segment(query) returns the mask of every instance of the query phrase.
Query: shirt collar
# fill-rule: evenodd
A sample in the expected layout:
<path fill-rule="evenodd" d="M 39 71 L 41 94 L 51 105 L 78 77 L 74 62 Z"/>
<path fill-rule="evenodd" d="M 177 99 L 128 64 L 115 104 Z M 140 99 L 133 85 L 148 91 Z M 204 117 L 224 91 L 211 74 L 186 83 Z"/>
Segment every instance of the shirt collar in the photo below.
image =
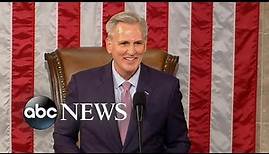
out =
<path fill-rule="evenodd" d="M 113 76 L 114 88 L 116 88 L 116 89 L 120 87 L 122 83 L 126 81 L 116 70 L 114 64 L 115 66 L 114 61 L 113 59 L 112 64 L 112 72 Z M 138 81 L 141 68 L 140 64 L 137 70 L 133 76 L 128 80 L 127 81 L 131 83 L 131 85 L 135 87 L 136 89 Z"/>

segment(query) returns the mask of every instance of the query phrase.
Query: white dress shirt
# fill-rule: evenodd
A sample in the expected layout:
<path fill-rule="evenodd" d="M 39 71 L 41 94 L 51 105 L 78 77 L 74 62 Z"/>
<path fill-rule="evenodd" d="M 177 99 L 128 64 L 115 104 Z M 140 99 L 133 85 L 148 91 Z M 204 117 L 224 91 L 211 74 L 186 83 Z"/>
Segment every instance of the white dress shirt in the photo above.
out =
<path fill-rule="evenodd" d="M 113 81 L 114 85 L 115 99 L 115 103 L 120 103 L 121 101 L 121 94 L 123 91 L 123 86 L 122 88 L 121 84 L 126 81 L 116 70 L 114 64 L 115 66 L 114 59 L 112 62 L 112 67 Z M 128 80 L 127 81 L 131 83 L 131 84 L 130 92 L 133 99 L 134 94 L 135 94 L 138 82 L 141 66 L 139 64 L 139 67 L 133 76 Z"/>

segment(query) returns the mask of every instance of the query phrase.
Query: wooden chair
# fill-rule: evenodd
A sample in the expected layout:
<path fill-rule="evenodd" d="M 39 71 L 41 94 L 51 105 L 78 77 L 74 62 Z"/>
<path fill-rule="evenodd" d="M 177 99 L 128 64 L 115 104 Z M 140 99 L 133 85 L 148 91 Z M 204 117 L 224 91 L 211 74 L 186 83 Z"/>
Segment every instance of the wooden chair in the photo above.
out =
<path fill-rule="evenodd" d="M 72 74 L 76 73 L 83 70 L 96 67 L 107 64 L 111 61 L 112 57 L 107 53 L 105 48 L 101 47 L 81 47 L 77 48 L 67 48 L 57 49 L 56 51 L 49 53 L 45 53 L 45 59 L 47 62 L 50 75 L 50 78 L 52 94 L 53 99 L 57 106 L 61 103 L 65 102 L 67 91 L 67 86 L 71 78 Z M 158 70 L 174 75 L 176 70 L 179 57 L 168 54 L 161 50 L 157 49 L 148 49 L 144 56 L 142 62 L 147 65 Z"/>

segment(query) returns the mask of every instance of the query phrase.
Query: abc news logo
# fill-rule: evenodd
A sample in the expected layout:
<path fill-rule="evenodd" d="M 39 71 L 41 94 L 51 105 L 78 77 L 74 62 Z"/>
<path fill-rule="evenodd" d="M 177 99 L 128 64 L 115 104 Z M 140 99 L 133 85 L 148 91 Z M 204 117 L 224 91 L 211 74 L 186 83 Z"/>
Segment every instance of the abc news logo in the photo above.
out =
<path fill-rule="evenodd" d="M 92 111 L 96 111 L 96 115 L 98 116 L 99 120 L 110 120 L 112 115 L 112 111 L 115 109 L 117 113 L 115 117 L 114 116 L 114 120 L 122 120 L 126 119 L 127 115 L 127 113 L 123 109 L 127 106 L 123 103 L 88 103 L 84 102 L 86 103 L 73 103 L 74 106 L 70 108 L 69 106 L 65 104 L 61 104 L 61 119 L 59 120 L 68 120 L 66 117 L 72 118 L 76 120 L 92 120 L 95 118 Z M 52 100 L 47 97 L 43 96 L 36 96 L 29 100 L 26 105 L 24 109 L 23 113 L 25 120 L 29 125 L 30 127 L 41 130 L 44 129 L 48 128 L 54 124 L 55 123 L 58 116 L 58 112 L 57 108 L 55 104 Z M 67 116 L 64 114 L 68 114 Z M 91 110 L 94 109 L 96 110 Z M 77 112 L 80 111 L 82 112 Z"/>
<path fill-rule="evenodd" d="M 24 109 L 23 113 L 25 120 L 30 126 L 30 127 L 41 130 L 44 129 L 48 128 L 53 124 L 55 123 L 57 116 L 57 109 L 55 104 L 52 100 L 47 97 L 43 96 L 37 96 L 32 98 L 27 102 L 27 103 Z"/>

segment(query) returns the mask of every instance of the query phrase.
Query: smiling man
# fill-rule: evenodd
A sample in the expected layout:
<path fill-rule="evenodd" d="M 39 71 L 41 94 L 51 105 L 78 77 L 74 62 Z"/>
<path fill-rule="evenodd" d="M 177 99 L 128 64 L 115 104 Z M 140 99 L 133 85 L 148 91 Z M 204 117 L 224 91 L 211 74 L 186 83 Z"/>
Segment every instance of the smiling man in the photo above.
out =
<path fill-rule="evenodd" d="M 143 152 L 166 152 L 185 153 L 189 151 L 190 145 L 186 123 L 181 102 L 182 96 L 179 90 L 179 80 L 175 77 L 151 68 L 141 63 L 143 56 L 146 51 L 147 35 L 147 25 L 144 19 L 133 13 L 127 12 L 122 12 L 113 16 L 106 24 L 106 29 L 108 36 L 106 39 L 106 48 L 108 53 L 112 55 L 113 60 L 108 64 L 104 66 L 80 72 L 72 76 L 69 86 L 66 103 L 70 105 L 76 102 L 82 102 L 86 100 L 90 100 L 94 102 L 120 102 L 125 103 L 125 110 L 127 117 L 123 120 L 117 120 L 112 119 L 105 121 L 101 121 L 97 119 L 91 121 L 69 120 L 62 121 L 58 119 L 54 128 L 54 146 L 55 152 L 103 152 L 107 153 L 134 152 L 139 152 L 135 114 L 133 111 L 132 99 L 136 91 L 146 91 L 148 95 L 147 94 L 143 125 Z M 80 148 L 76 144 L 78 138 L 78 132 L 80 132 Z M 116 113 L 111 114 L 116 115 Z"/>
<path fill-rule="evenodd" d="M 108 53 L 112 54 L 113 59 L 115 63 L 114 64 L 116 70 L 119 74 L 121 76 L 126 80 L 128 80 L 137 70 L 142 60 L 144 53 L 146 50 L 146 41 L 145 36 L 143 36 L 142 30 L 142 26 L 138 23 L 134 23 L 132 24 L 128 23 L 120 22 L 112 29 L 110 29 L 109 24 L 113 24 L 113 20 L 108 22 L 108 27 L 107 25 L 108 33 L 108 37 L 106 40 L 106 45 Z"/>

